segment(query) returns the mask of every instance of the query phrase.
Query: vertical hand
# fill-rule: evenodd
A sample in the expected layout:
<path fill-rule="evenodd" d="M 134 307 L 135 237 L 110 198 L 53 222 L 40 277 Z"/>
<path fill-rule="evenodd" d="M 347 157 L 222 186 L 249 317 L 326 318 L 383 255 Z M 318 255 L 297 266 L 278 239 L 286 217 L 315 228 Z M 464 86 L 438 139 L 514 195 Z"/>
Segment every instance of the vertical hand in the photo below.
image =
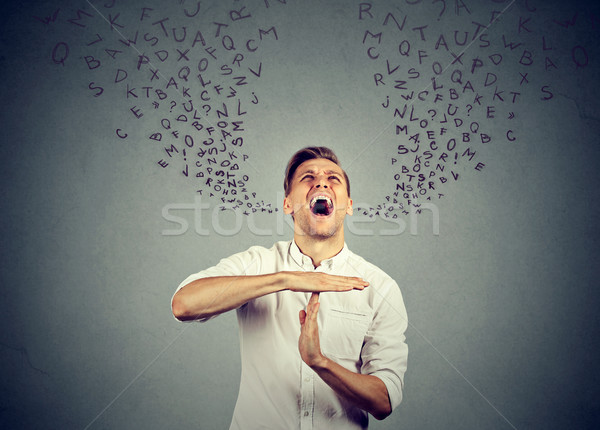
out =
<path fill-rule="evenodd" d="M 301 326 L 301 332 L 299 340 L 299 350 L 302 360 L 308 365 L 312 367 L 320 364 L 326 359 L 322 354 L 320 348 L 318 325 L 317 319 L 319 306 L 319 293 L 313 292 L 308 302 L 306 310 L 301 310 L 299 314 L 299 318 Z"/>

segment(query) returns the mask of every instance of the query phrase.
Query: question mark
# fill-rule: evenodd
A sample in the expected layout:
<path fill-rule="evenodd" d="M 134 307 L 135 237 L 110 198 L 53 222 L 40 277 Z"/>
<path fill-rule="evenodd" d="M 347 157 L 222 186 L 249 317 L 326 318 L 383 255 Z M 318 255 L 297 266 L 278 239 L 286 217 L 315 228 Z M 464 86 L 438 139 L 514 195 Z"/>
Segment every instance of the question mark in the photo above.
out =
<path fill-rule="evenodd" d="M 438 22 L 445 11 L 446 6 L 445 4 L 445 0 L 435 0 L 431 3 L 434 4 L 438 2 L 442 2 L 442 9 L 438 17 Z"/>
<path fill-rule="evenodd" d="M 473 106 L 470 104 L 468 104 L 467 107 L 467 116 L 470 116 L 470 111 L 472 110 Z"/>
<path fill-rule="evenodd" d="M 209 113 L 211 109 L 210 105 L 206 104 L 201 107 L 204 109 L 206 109 L 205 115 L 209 115 L 207 114 Z"/>
<path fill-rule="evenodd" d="M 171 101 L 171 108 L 170 112 L 172 112 L 173 108 L 176 106 L 176 102 L 175 101 Z"/>
<path fill-rule="evenodd" d="M 437 113 L 436 110 L 432 109 L 431 109 L 426 112 L 430 113 L 433 112 L 432 115 L 431 119 L 433 122 L 433 120 Z"/>

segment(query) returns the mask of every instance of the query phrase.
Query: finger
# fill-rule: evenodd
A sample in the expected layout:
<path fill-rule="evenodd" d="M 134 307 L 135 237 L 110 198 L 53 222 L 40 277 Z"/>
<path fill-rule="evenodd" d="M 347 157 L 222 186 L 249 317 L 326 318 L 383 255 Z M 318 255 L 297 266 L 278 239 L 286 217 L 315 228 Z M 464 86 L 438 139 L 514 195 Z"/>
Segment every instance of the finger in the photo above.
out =
<path fill-rule="evenodd" d="M 341 288 L 349 290 L 354 289 L 363 289 L 369 285 L 369 282 L 361 278 L 357 277 L 347 277 L 335 275 L 328 275 L 328 280 L 331 284 Z"/>
<path fill-rule="evenodd" d="M 317 292 L 313 292 L 310 298 L 306 308 L 305 317 L 305 321 L 307 321 L 311 323 L 316 320 L 317 310 L 318 312 L 319 301 L 318 303 L 319 293 Z"/>
<path fill-rule="evenodd" d="M 340 282 L 337 282 L 329 284 L 329 288 L 333 291 L 350 291 L 355 289 L 358 290 L 364 290 L 364 289 L 367 285 L 360 283 Z"/>
<path fill-rule="evenodd" d="M 311 305 L 308 309 L 308 311 L 306 317 L 306 323 L 312 327 L 317 325 L 317 321 L 318 311 L 320 304 L 321 303 L 316 303 Z"/>
<path fill-rule="evenodd" d="M 350 277 L 346 279 L 346 283 L 347 283 L 354 286 L 365 287 L 369 285 L 369 282 L 359 277 Z"/>
<path fill-rule="evenodd" d="M 316 324 L 318 312 L 320 305 L 320 303 L 318 302 L 313 305 L 312 310 L 310 317 L 311 321 L 314 321 Z"/>

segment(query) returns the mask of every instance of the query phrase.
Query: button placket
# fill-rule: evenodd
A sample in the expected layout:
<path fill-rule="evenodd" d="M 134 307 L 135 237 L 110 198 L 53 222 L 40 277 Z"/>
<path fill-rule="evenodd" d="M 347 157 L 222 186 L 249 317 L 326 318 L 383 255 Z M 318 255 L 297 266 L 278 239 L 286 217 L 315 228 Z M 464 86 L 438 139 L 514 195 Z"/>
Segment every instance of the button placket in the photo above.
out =
<path fill-rule="evenodd" d="M 312 369 L 303 362 L 301 370 L 301 397 L 300 426 L 301 430 L 312 430 L 313 428 L 314 395 L 314 378 Z"/>

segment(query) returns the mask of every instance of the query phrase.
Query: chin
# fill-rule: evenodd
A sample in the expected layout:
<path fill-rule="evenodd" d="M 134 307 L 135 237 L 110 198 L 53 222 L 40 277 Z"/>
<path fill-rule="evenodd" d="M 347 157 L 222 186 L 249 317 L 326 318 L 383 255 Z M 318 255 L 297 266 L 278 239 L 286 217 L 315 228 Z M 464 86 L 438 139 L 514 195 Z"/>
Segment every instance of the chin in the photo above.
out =
<path fill-rule="evenodd" d="M 338 222 L 335 217 L 331 216 L 326 218 L 324 217 L 317 218 L 313 215 L 309 213 L 296 213 L 295 223 L 296 223 L 303 235 L 319 240 L 326 240 L 338 234 L 340 227 Z"/>
<path fill-rule="evenodd" d="M 335 234 L 335 232 L 314 232 L 308 236 L 312 237 L 311 238 L 318 240 L 326 240 L 334 236 Z"/>
<path fill-rule="evenodd" d="M 308 231 L 308 235 L 316 239 L 324 240 L 335 236 L 338 231 L 335 225 L 310 225 Z"/>

